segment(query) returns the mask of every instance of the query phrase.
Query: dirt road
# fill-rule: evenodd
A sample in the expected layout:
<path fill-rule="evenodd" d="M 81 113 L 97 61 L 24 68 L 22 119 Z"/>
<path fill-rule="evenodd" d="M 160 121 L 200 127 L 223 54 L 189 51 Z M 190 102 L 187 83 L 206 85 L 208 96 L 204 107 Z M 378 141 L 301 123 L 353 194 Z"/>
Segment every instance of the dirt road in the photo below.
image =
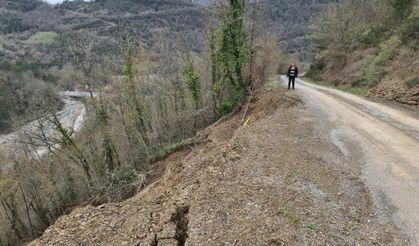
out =
<path fill-rule="evenodd" d="M 411 237 L 415 246 L 419 241 L 419 119 L 415 112 L 411 112 L 395 106 L 388 106 L 370 101 L 354 95 L 297 80 L 296 93 L 301 95 L 307 107 L 324 131 L 325 135 L 337 146 L 348 161 L 349 165 L 361 165 L 362 169 L 363 180 L 367 185 L 374 197 L 374 201 L 379 208 L 383 209 L 394 208 L 390 211 L 396 224 Z M 287 78 L 281 77 L 284 83 Z"/>

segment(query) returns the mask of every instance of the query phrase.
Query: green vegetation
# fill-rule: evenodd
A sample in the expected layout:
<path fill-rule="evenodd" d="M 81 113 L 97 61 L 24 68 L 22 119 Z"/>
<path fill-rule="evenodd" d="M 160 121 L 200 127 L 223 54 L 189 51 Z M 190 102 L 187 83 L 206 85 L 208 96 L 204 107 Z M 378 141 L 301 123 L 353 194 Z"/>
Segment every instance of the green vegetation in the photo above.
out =
<path fill-rule="evenodd" d="M 329 211 L 322 211 L 320 215 L 320 217 L 324 220 L 329 221 L 331 219 L 331 215 Z"/>
<path fill-rule="evenodd" d="M 3 51 L 4 51 L 4 47 L 3 46 L 4 42 L 4 38 L 1 34 L 0 37 L 0 52 Z"/>
<path fill-rule="evenodd" d="M 409 40 L 410 39 L 416 45 L 418 44 L 419 34 L 419 4 L 416 4 L 416 5 L 412 7 L 412 10 L 410 14 L 406 19 L 400 29 L 400 33 L 402 37 L 402 38 L 405 42 Z"/>
<path fill-rule="evenodd" d="M 186 83 L 193 99 L 196 108 L 198 108 L 200 103 L 201 91 L 200 78 L 198 73 L 194 68 L 192 64 L 188 64 L 184 67 L 183 71 L 183 75 Z"/>
<path fill-rule="evenodd" d="M 58 35 L 57 33 L 53 32 L 38 32 L 34 34 L 29 38 L 29 39 L 25 41 L 25 43 L 30 44 L 49 44 L 53 42 Z"/>
<path fill-rule="evenodd" d="M 332 3 L 336 3 L 336 0 L 323 0 L 319 1 L 305 0 L 294 1 L 286 0 L 266 0 L 260 1 L 261 5 L 263 20 L 265 24 L 263 28 L 275 35 L 279 41 L 279 45 L 283 52 L 287 54 L 293 54 L 293 57 L 299 57 L 300 60 L 306 62 L 311 62 L 309 58 L 312 55 L 310 45 L 311 47 L 310 35 L 312 31 L 310 27 L 312 19 L 318 15 L 318 13 Z"/>
<path fill-rule="evenodd" d="M 300 219 L 293 213 L 293 211 L 286 207 L 285 208 L 281 208 L 278 213 L 278 215 L 280 215 L 288 220 L 291 224 L 295 226 L 299 224 L 300 223 Z"/>
<path fill-rule="evenodd" d="M 417 75 L 415 76 L 414 76 L 408 79 L 407 81 L 407 85 L 411 87 L 419 85 L 419 76 Z"/>
<path fill-rule="evenodd" d="M 231 111 L 244 101 L 246 92 L 258 88 L 277 70 L 280 57 L 276 38 L 262 25 L 257 13 L 262 4 L 238 0 L 230 0 L 210 10 L 183 0 L 164 1 L 134 0 L 105 0 L 88 3 L 81 1 L 69 1 L 53 8 L 40 1 L 26 0 L 0 0 L 0 30 L 4 34 L 1 42 L 4 49 L 0 55 L 0 131 L 12 131 L 12 127 L 36 118 L 46 119 L 38 122 L 39 131 L 24 138 L 30 146 L 43 147 L 48 153 L 37 158 L 29 151 L 21 151 L 16 159 L 11 160 L 13 167 L 0 172 L 0 186 L 9 184 L 8 180 L 17 180 L 10 193 L 13 202 L 0 208 L 0 213 L 15 215 L 0 217 L 0 244 L 14 245 L 38 236 L 70 207 L 89 201 L 96 203 L 119 201 L 130 197 L 142 187 L 152 161 L 181 147 L 200 130 Z M 86 98 L 84 102 L 88 112 L 82 128 L 76 131 L 63 125 L 56 113 L 60 103 L 55 91 L 71 90 L 81 88 L 91 92 L 100 92 L 96 98 Z M 205 48 L 207 32 L 211 34 L 209 47 Z M 58 131 L 53 137 L 44 133 L 51 129 Z M 214 24 L 210 32 L 206 29 L 209 22 Z M 246 18 L 251 11 L 252 18 Z M 28 33 L 34 34 L 28 39 Z"/>
<path fill-rule="evenodd" d="M 409 65 L 406 58 L 400 58 L 404 50 L 410 50 L 410 57 L 416 57 L 418 49 L 419 24 L 419 2 L 414 0 L 375 0 L 367 1 L 357 0 L 353 1 L 344 0 L 326 9 L 314 22 L 312 39 L 316 49 L 317 56 L 308 74 L 316 80 L 332 81 L 336 84 L 344 84 L 369 88 L 374 87 L 382 81 L 390 78 L 392 73 Z M 413 84 L 405 80 L 409 76 L 403 76 L 398 80 L 403 80 L 409 85 Z M 359 93 L 356 88 L 354 93 Z M 364 94 L 361 88 L 360 93 Z"/>
<path fill-rule="evenodd" d="M 385 26 L 381 23 L 374 23 L 364 22 L 362 23 L 361 23 L 352 30 L 351 35 L 352 38 L 357 40 L 365 46 L 363 47 L 374 47 L 374 46 L 379 44 L 383 39 L 382 34 L 385 29 Z"/>
<path fill-rule="evenodd" d="M 310 223 L 309 224 L 305 224 L 304 226 L 305 228 L 313 231 L 317 231 L 317 227 L 316 224 Z"/>
<path fill-rule="evenodd" d="M 385 74 L 384 68 L 388 63 L 390 61 L 398 54 L 400 48 L 401 42 L 400 38 L 395 35 L 388 40 L 380 46 L 380 51 L 378 55 L 374 57 L 369 65 L 365 70 L 361 82 L 362 85 L 372 86 L 378 84 Z"/>
<path fill-rule="evenodd" d="M 34 77 L 32 73 L 27 71 L 21 71 L 22 67 L 16 64 L 0 63 L 0 132 L 4 132 L 10 130 L 13 125 L 16 127 L 28 121 L 38 117 L 42 107 L 48 107 L 52 109 L 58 109 L 62 103 L 59 103 L 58 97 L 55 93 L 53 87 L 38 78 Z"/>
<path fill-rule="evenodd" d="M 401 42 L 400 38 L 397 36 L 391 36 L 386 42 L 381 45 L 380 49 L 380 53 L 375 57 L 374 62 L 374 63 L 378 65 L 383 66 L 385 65 L 395 57 L 398 53 L 400 48 Z"/>
<path fill-rule="evenodd" d="M 358 95 L 365 96 L 368 94 L 368 90 L 367 88 L 359 87 L 345 87 L 339 86 L 335 88 L 337 88 L 337 89 L 354 94 Z"/>
<path fill-rule="evenodd" d="M 410 12 L 414 3 L 415 3 L 415 0 L 387 0 L 389 5 L 393 7 L 395 10 L 397 15 L 402 19 L 406 17 Z"/>
<path fill-rule="evenodd" d="M 242 69 L 246 63 L 249 51 L 244 23 L 245 7 L 245 2 L 241 0 L 229 0 L 228 4 L 218 17 L 219 23 L 218 27 L 213 30 L 214 39 L 211 48 L 215 50 L 212 63 L 214 66 L 213 81 L 216 83 L 212 86 L 218 98 L 222 95 L 227 94 L 222 99 L 217 110 L 220 117 L 232 111 L 234 107 L 243 96 L 245 88 L 249 85 L 249 81 L 245 81 L 242 75 Z"/>
<path fill-rule="evenodd" d="M 187 141 L 180 141 L 182 142 L 174 143 L 170 144 L 165 146 L 161 148 L 156 151 L 156 157 L 158 158 L 163 157 L 175 151 L 185 143 Z"/>

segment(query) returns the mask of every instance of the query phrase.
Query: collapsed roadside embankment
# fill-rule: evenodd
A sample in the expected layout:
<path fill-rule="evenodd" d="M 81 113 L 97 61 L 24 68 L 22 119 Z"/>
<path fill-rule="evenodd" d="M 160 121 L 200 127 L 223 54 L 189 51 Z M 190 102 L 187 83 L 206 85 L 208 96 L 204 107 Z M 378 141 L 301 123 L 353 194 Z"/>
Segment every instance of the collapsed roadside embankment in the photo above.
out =
<path fill-rule="evenodd" d="M 118 203 L 78 208 L 69 215 L 62 217 L 37 240 L 29 245 L 228 245 L 265 245 L 380 244 L 401 245 L 403 237 L 388 218 L 375 208 L 368 190 L 360 177 L 360 170 L 355 166 L 348 166 L 340 150 L 325 140 L 319 132 L 314 119 L 294 92 L 287 92 L 276 86 L 268 86 L 257 91 L 247 107 L 229 118 L 220 121 L 199 133 L 196 138 L 200 144 L 175 152 L 156 163 L 153 170 L 161 170 L 163 175 L 131 199 Z"/>

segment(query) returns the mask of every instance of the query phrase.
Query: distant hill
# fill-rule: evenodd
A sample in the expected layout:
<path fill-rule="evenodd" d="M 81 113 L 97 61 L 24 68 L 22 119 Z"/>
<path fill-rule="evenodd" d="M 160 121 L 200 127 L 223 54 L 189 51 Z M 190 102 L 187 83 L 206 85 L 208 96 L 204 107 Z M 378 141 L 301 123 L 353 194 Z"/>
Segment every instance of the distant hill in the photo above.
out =
<path fill-rule="evenodd" d="M 331 3 L 339 2 L 339 0 L 297 0 L 293 1 L 285 0 L 266 0 L 261 2 L 263 7 L 263 12 L 262 16 L 265 20 L 269 31 L 277 35 L 279 44 L 284 53 L 291 54 L 300 54 L 301 59 L 309 59 L 310 47 L 310 41 L 309 36 L 311 32 L 309 27 L 311 19 L 317 15 L 325 6 Z"/>
<path fill-rule="evenodd" d="M 39 0 L 0 0 L 0 119 L 0 132 L 6 130 L 15 123 L 16 119 L 22 122 L 27 118 L 32 119 L 28 114 L 35 111 L 27 105 L 31 104 L 23 100 L 20 104 L 13 101 L 11 97 L 3 97 L 2 95 L 18 94 L 44 98 L 49 97 L 51 102 L 55 103 L 52 88 L 59 83 L 60 76 L 56 71 L 74 63 L 74 54 L 80 55 L 82 43 L 87 41 L 93 44 L 93 64 L 100 64 L 105 60 L 114 57 L 121 57 L 120 46 L 129 42 L 133 45 L 138 45 L 158 51 L 158 46 L 162 41 L 175 42 L 177 47 L 183 47 L 196 52 L 202 51 L 205 44 L 204 36 L 209 13 L 204 7 L 187 1 L 175 0 L 99 0 L 90 3 L 82 2 L 66 2 L 60 5 L 53 6 Z M 71 83 L 77 83 L 73 77 Z M 34 87 L 40 89 L 33 92 Z M 80 68 L 75 68 L 79 73 Z M 17 105 L 12 107 L 6 105 Z"/>
<path fill-rule="evenodd" d="M 10 59 L 28 58 L 30 54 L 39 52 L 39 49 L 31 49 L 30 45 L 23 43 L 39 32 L 57 32 L 57 41 L 63 36 L 72 36 L 68 33 L 86 30 L 96 35 L 99 41 L 96 45 L 101 46 L 102 37 L 109 38 L 129 37 L 145 46 L 151 46 L 155 40 L 156 35 L 181 39 L 186 44 L 187 40 L 195 40 L 187 46 L 197 50 L 201 49 L 203 44 L 203 34 L 208 13 L 202 6 L 187 1 L 175 0 L 140 0 L 136 1 L 128 0 L 113 1 L 107 0 L 99 0 L 90 3 L 82 2 L 66 2 L 54 7 L 38 0 L 24 0 L 20 1 L 6 0 L 0 0 L 0 56 Z"/>
<path fill-rule="evenodd" d="M 82 2 L 65 2 L 61 5 L 53 6 L 37 0 L 0 0 L 0 57 L 9 51 L 13 52 L 8 58 L 14 58 L 34 52 L 22 52 L 27 49 L 28 44 L 23 46 L 17 41 L 25 41 L 38 32 L 55 32 L 62 34 L 82 30 L 88 30 L 95 33 L 99 36 L 106 37 L 131 36 L 142 45 L 149 46 L 153 43 L 156 34 L 178 39 L 187 46 L 197 51 L 201 50 L 205 42 L 204 37 L 205 28 L 211 13 L 205 8 L 214 0 L 99 0 L 90 3 Z M 296 1 L 278 0 L 268 0 L 260 2 L 262 9 L 261 19 L 266 23 L 267 30 L 278 36 L 278 43 L 285 53 L 300 53 L 307 54 L 309 50 L 309 21 L 314 16 L 327 4 L 338 0 L 300 0 Z"/>
<path fill-rule="evenodd" d="M 60 16 L 58 12 L 54 10 L 51 6 L 45 3 L 38 0 L 21 0 L 17 1 L 5 0 L 0 0 L 0 33 L 3 35 L 14 33 L 21 33 L 27 31 L 39 29 L 51 29 L 58 24 L 60 24 Z"/>

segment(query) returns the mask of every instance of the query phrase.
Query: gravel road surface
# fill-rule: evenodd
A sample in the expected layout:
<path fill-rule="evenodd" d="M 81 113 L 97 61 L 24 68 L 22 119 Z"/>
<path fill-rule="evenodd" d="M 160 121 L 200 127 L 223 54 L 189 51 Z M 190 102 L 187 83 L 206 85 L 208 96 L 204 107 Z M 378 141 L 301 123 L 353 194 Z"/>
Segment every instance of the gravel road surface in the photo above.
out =
<path fill-rule="evenodd" d="M 301 95 L 307 106 L 323 129 L 328 129 L 327 136 L 341 151 L 351 165 L 361 164 L 362 168 L 363 179 L 374 196 L 374 200 L 378 207 L 385 209 L 392 208 L 391 213 L 397 225 L 411 237 L 413 244 L 417 244 L 419 240 L 419 118 L 416 112 L 411 111 L 395 106 L 386 105 L 370 101 L 361 97 L 336 90 L 305 82 L 298 78 L 296 86 L 296 93 Z M 286 84 L 287 78 L 282 76 L 282 81 Z"/>

